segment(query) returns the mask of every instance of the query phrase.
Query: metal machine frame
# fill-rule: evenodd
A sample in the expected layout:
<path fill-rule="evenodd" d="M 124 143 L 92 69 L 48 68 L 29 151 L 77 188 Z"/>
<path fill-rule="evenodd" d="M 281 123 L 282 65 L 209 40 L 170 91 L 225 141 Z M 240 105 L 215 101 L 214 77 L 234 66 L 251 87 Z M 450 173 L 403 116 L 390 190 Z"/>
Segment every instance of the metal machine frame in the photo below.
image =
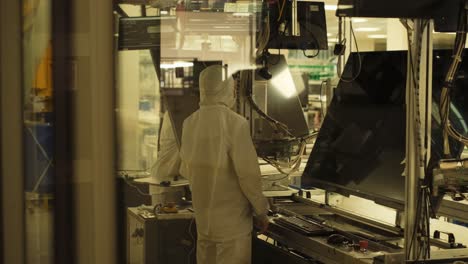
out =
<path fill-rule="evenodd" d="M 193 213 L 189 211 L 180 212 L 176 214 L 165 214 L 161 213 L 155 214 L 149 211 L 136 208 L 128 208 L 127 213 L 127 239 L 128 243 L 127 248 L 127 263 L 149 264 L 158 263 L 169 263 L 180 264 L 195 263 L 196 251 L 196 228 Z"/>

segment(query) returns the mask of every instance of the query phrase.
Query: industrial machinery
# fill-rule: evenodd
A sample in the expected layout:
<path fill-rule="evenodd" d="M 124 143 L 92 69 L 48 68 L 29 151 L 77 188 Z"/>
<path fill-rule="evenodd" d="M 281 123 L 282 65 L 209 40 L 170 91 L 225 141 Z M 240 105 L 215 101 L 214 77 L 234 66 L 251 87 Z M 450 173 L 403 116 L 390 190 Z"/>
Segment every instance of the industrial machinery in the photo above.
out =
<path fill-rule="evenodd" d="M 451 193 L 454 200 L 460 201 L 465 199 L 468 200 L 463 193 L 468 193 L 468 161 L 465 159 L 461 160 L 440 160 L 438 167 L 434 171 L 432 186 L 432 191 L 434 196 L 439 196 L 439 192 L 446 193 Z"/>
<path fill-rule="evenodd" d="M 274 209 L 276 213 L 271 216 L 270 227 L 265 239 L 260 237 L 254 241 L 253 263 L 269 263 L 273 264 L 288 263 L 292 264 L 315 263 L 405 263 L 403 228 L 396 226 L 386 225 L 363 216 L 358 216 L 342 210 L 316 202 L 301 196 L 294 196 L 290 199 L 276 200 Z M 442 243 L 435 238 L 431 240 L 434 250 L 431 255 L 431 261 L 411 262 L 415 263 L 466 263 L 468 259 L 468 252 L 466 248 L 452 248 L 449 242 Z M 299 219 L 299 221 L 281 221 L 285 218 Z M 300 228 L 304 225 L 308 228 Z"/>
<path fill-rule="evenodd" d="M 275 256 L 288 263 L 307 263 L 314 260 L 320 263 L 404 263 L 405 257 L 402 214 L 405 207 L 405 176 L 403 178 L 405 153 L 405 117 L 406 51 L 390 52 L 369 52 L 351 55 L 346 66 L 344 75 L 356 70 L 355 62 L 361 60 L 362 66 L 354 83 L 340 82 L 314 146 L 301 180 L 301 192 L 288 199 L 277 199 L 271 219 L 271 226 L 266 239 L 258 239 L 254 245 L 261 250 L 255 252 L 256 263 L 282 263 L 269 256 Z M 361 197 L 392 209 L 395 214 L 392 223 L 385 223 L 372 219 L 372 215 L 360 215 L 332 205 L 329 198 L 332 193 Z M 467 191 L 460 187 L 466 185 L 466 170 L 464 161 L 449 162 L 441 161 L 435 168 L 432 187 L 441 201 L 446 191 L 454 193 L 454 185 L 459 194 Z M 427 241 L 434 249 L 429 258 L 436 263 L 452 263 L 468 261 L 468 250 L 449 241 L 440 243 L 440 235 L 432 235 Z M 441 123 L 437 119 L 438 109 L 434 106 L 432 129 L 432 159 L 439 160 L 443 155 L 443 139 Z M 452 109 L 457 109 L 458 117 L 451 120 L 454 126 L 462 126 L 468 116 L 465 99 L 466 89 L 462 85 L 451 87 L 461 96 L 452 100 Z M 446 215 L 452 205 L 443 201 L 437 209 L 437 200 L 426 192 L 420 203 L 429 207 L 433 215 Z M 435 62 L 433 70 L 434 76 L 443 75 L 443 67 L 450 59 L 449 51 L 434 51 Z M 466 203 L 457 203 L 460 214 L 448 217 L 468 222 L 468 207 Z M 318 188 L 325 190 L 325 198 L 322 203 L 311 199 L 310 189 Z M 439 78 L 434 77 L 433 95 L 436 102 L 441 90 Z M 450 140 L 452 153 L 460 153 L 464 146 L 455 140 Z M 454 242 L 456 236 L 465 234 L 452 234 Z M 465 65 L 460 70 L 465 72 Z"/>
<path fill-rule="evenodd" d="M 311 136 L 302 111 L 301 104 L 295 87 L 295 83 L 287 66 L 284 56 L 270 55 L 270 62 L 276 62 L 269 67 L 274 77 L 270 80 L 264 80 L 252 70 L 244 70 L 234 74 L 236 85 L 237 100 L 235 110 L 249 120 L 253 139 L 259 156 L 279 170 L 283 174 L 289 174 L 297 171 L 301 162 L 301 156 L 304 151 L 307 138 Z M 198 109 L 198 89 L 180 89 L 168 88 L 163 90 L 168 108 L 176 135 L 179 141 L 182 131 L 183 120 Z M 201 69 L 193 72 L 199 74 Z M 194 62 L 193 67 L 200 63 Z"/>
<path fill-rule="evenodd" d="M 402 222 L 401 217 L 405 202 L 405 182 L 403 161 L 405 157 L 405 93 L 407 52 L 378 52 L 354 53 L 349 58 L 344 75 L 356 75 L 356 62 L 360 61 L 361 67 L 354 82 L 341 82 L 336 91 L 298 187 L 302 192 L 311 188 L 319 188 L 348 196 L 353 195 L 365 198 L 395 210 L 396 214 L 393 225 L 383 224 L 370 219 L 341 211 L 325 203 L 314 203 L 298 194 L 289 199 L 275 199 L 276 215 L 272 216 L 270 230 L 267 235 L 275 244 L 259 239 L 255 241 L 254 248 L 262 249 L 254 252 L 255 263 L 267 263 L 286 259 L 291 263 L 304 263 L 311 260 L 327 263 L 398 263 L 405 260 Z M 274 141 L 275 133 L 264 119 L 255 114 L 255 109 L 245 111 L 253 124 L 253 134 L 260 156 L 276 148 L 276 153 L 288 153 L 283 141 Z M 183 119 L 182 115 L 190 115 L 190 107 L 197 108 L 197 95 L 185 93 L 167 97 L 176 125 L 180 130 Z M 443 155 L 443 140 L 441 123 L 437 119 L 438 108 L 434 107 L 432 130 L 432 159 L 439 160 Z M 435 51 L 433 95 L 436 102 L 441 90 L 441 84 L 437 76 L 442 75 L 444 67 L 450 59 L 449 51 Z M 466 92 L 461 85 L 452 89 L 461 96 L 452 100 L 453 107 L 460 114 L 451 121 L 454 126 L 462 127 L 467 117 L 465 96 Z M 435 213 L 468 222 L 468 214 L 446 214 L 453 205 L 443 201 L 437 206 L 444 196 L 442 192 L 434 201 Z M 452 260 L 460 259 L 465 260 L 468 256 L 466 250 L 451 251 L 450 245 L 434 242 L 438 247 L 453 252 Z M 452 153 L 460 153 L 463 149 L 461 144 L 455 140 L 449 140 Z M 288 123 L 287 116 L 281 117 L 284 109 L 278 114 L 273 110 L 268 113 L 294 128 L 294 123 Z M 240 97 L 239 105 L 242 110 L 251 103 L 248 98 Z M 265 81 L 253 85 L 259 95 Z M 274 83 L 267 89 L 269 96 L 275 93 Z M 250 72 L 241 72 L 246 79 L 253 78 Z M 286 101 L 279 92 L 275 98 Z M 279 127 L 277 133 L 288 133 Z M 461 212 L 468 210 L 461 203 Z M 177 90 L 167 89 L 168 94 Z M 447 258 L 452 253 L 447 253 L 443 258 Z M 273 67 L 274 75 L 279 74 Z M 246 91 L 241 87 L 241 95 Z M 275 260 L 270 256 L 280 256 Z"/>
<path fill-rule="evenodd" d="M 207 36 L 230 36 L 242 50 L 237 52 L 251 52 L 257 47 L 256 58 L 248 57 L 249 63 L 227 56 L 219 63 L 226 64 L 244 65 L 245 69 L 230 69 L 228 73 L 236 75 L 238 100 L 236 107 L 237 112 L 249 119 L 253 137 L 259 156 L 269 164 L 278 169 L 279 173 L 289 175 L 298 170 L 307 140 L 310 136 L 298 96 L 303 91 L 297 91 L 283 55 L 270 55 L 267 49 L 291 49 L 302 50 L 305 55 L 311 58 L 317 56 L 319 51 L 328 49 L 324 6 L 324 2 L 302 1 L 284 1 L 279 5 L 267 2 L 237 3 L 218 3 L 206 8 L 205 3 L 198 6 L 192 1 L 180 6 L 174 2 L 173 6 L 178 8 L 176 13 L 172 13 L 171 5 L 165 8 L 158 6 L 159 1 L 120 1 L 123 3 L 142 4 L 142 17 L 128 17 L 117 4 L 116 12 L 120 14 L 118 43 L 120 50 L 137 49 L 150 49 L 161 86 L 164 90 L 164 107 L 169 111 L 176 135 L 180 137 L 182 120 L 197 109 L 198 95 L 198 76 L 202 69 L 209 65 L 213 61 L 203 58 L 206 50 L 212 50 Z M 194 36 L 202 40 L 202 52 L 193 53 L 194 58 L 185 55 L 181 61 L 176 59 L 185 50 L 186 40 Z M 170 11 L 155 17 L 146 16 L 146 5 L 153 9 Z M 257 70 L 247 69 L 257 63 L 261 66 Z M 181 101 L 187 102 L 180 111 Z M 311 50 L 315 50 L 314 54 L 307 54 Z M 162 67 L 163 63 L 169 67 Z"/>
<path fill-rule="evenodd" d="M 259 236 L 254 240 L 253 263 L 402 263 L 409 259 L 413 264 L 422 259 L 428 263 L 454 263 L 458 261 L 468 261 L 468 250 L 461 248 L 453 249 L 452 243 L 442 243 L 439 238 L 429 235 L 430 217 L 444 216 L 468 223 L 468 205 L 444 199 L 445 193 L 453 193 L 456 200 L 465 199 L 467 163 L 459 157 L 466 143 L 468 112 L 466 82 L 467 64 L 461 53 L 464 46 L 466 23 L 461 22 L 454 52 L 429 50 L 426 55 L 435 59 L 429 61 L 432 78 L 427 77 L 425 85 L 432 86 L 426 97 L 432 98 L 435 104 L 425 108 L 427 116 L 422 115 L 414 104 L 416 100 L 408 94 L 414 92 L 418 97 L 423 88 L 416 73 L 421 69 L 411 63 L 421 63 L 420 53 L 402 51 L 388 52 L 358 52 L 350 55 L 338 86 L 301 178 L 294 187 L 298 189 L 298 194 L 287 197 L 275 197 L 270 217 L 271 227 L 265 236 Z M 249 120 L 252 135 L 259 157 L 287 177 L 298 171 L 305 145 L 311 136 L 303 115 L 297 89 L 283 55 L 271 55 L 267 48 L 284 48 L 302 50 L 307 57 L 317 56 L 308 54 L 306 50 L 323 48 L 327 45 L 322 3 L 294 1 L 284 1 L 279 5 L 264 2 L 258 16 L 255 69 L 230 70 L 229 62 L 187 57 L 178 61 L 168 61 L 165 68 L 160 67 L 167 58 L 162 58 L 153 50 L 153 60 L 164 89 L 165 110 L 169 111 L 174 130 L 179 142 L 184 119 L 198 109 L 198 92 L 195 83 L 203 67 L 213 63 L 227 65 L 226 75 L 234 75 L 238 99 L 234 109 Z M 441 1 L 422 1 L 399 14 L 400 8 L 374 11 L 385 6 L 382 0 L 364 10 L 360 1 L 342 0 L 336 13 L 340 16 L 365 16 L 417 18 L 434 18 L 433 6 L 443 5 Z M 333 193 L 363 198 L 386 207 L 394 213 L 393 223 L 386 223 L 335 207 L 329 200 Z M 428 21 L 412 22 L 405 20 L 405 26 L 416 36 L 415 47 L 421 48 L 422 28 L 431 28 Z M 311 201 L 311 189 L 324 189 L 324 201 Z M 220 34 L 220 30 L 210 24 L 203 27 L 209 33 Z M 444 5 L 442 17 L 453 12 L 452 5 Z M 446 24 L 437 23 L 436 28 L 452 29 L 453 25 L 445 20 Z M 217 20 L 209 15 L 201 21 L 193 20 L 187 24 Z M 417 178 L 412 190 L 408 188 L 408 178 Z M 129 240 L 140 235 L 141 231 L 129 231 Z M 409 157 L 408 145 L 418 145 Z M 203 43 L 201 53 L 209 49 L 209 44 Z M 232 12 L 228 12 L 233 21 L 240 19 Z M 460 11 L 460 21 L 466 21 L 466 16 Z M 406 209 L 406 216 L 412 214 L 414 218 L 403 220 Z M 409 254 L 408 249 L 413 247 L 417 255 Z M 317 12 L 313 19 L 308 12 Z M 437 252 L 431 252 L 429 247 L 437 248 Z M 249 29 L 241 22 L 243 31 Z M 155 242 L 155 246 L 161 246 L 161 241 Z M 428 131 L 421 135 L 422 127 Z M 418 121 L 416 126 L 411 117 Z M 453 162 L 442 160 L 452 158 Z M 428 121 L 421 125 L 424 118 Z M 150 46 L 157 49 L 162 46 Z"/>
<path fill-rule="evenodd" d="M 193 212 L 186 210 L 182 210 L 177 213 L 154 212 L 153 207 L 144 208 L 140 207 L 128 208 L 127 215 L 127 264 L 134 264 L 170 263 L 179 264 L 195 263 L 196 241 L 196 229 Z"/>
<path fill-rule="evenodd" d="M 430 217 L 436 215 L 434 208 L 438 208 L 443 195 L 439 194 L 439 198 L 436 202 L 430 196 L 433 180 L 433 170 L 438 162 L 442 159 L 454 159 L 460 161 L 462 149 L 467 145 L 466 112 L 466 105 L 457 100 L 464 101 L 464 92 L 460 84 L 463 80 L 463 51 L 465 46 L 467 22 L 467 1 L 461 0 L 448 1 L 430 0 L 422 0 L 404 4 L 404 9 L 399 8 L 399 2 L 375 1 L 368 1 L 340 0 L 338 6 L 337 15 L 340 21 L 347 17 L 376 17 L 399 18 L 407 30 L 408 46 L 405 93 L 406 131 L 405 136 L 404 165 L 405 187 L 404 191 L 405 223 L 405 260 L 414 262 L 431 259 L 430 227 L 431 223 Z M 432 35 L 433 31 L 456 32 L 456 36 L 450 60 L 442 54 L 433 53 L 432 46 Z M 459 171 L 458 177 L 464 178 L 463 172 Z M 464 186 L 458 186 L 457 189 L 464 189 Z M 360 60 L 358 73 L 362 65 Z"/>

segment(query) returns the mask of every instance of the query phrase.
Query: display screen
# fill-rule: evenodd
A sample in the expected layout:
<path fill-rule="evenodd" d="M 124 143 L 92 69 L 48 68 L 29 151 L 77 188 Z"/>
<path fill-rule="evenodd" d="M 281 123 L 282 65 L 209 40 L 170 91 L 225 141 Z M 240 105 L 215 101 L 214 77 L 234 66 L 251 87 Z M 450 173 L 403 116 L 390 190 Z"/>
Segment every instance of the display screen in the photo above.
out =
<path fill-rule="evenodd" d="M 415 1 L 395 0 L 391 1 L 383 0 L 339 0 L 336 15 L 339 17 L 372 17 L 395 18 L 417 18 L 434 19 L 434 30 L 437 32 L 456 32 L 460 9 L 463 5 L 461 0 L 421 0 Z"/>
<path fill-rule="evenodd" d="M 388 206 L 400 208 L 404 204 L 405 188 L 405 179 L 402 175 L 404 171 L 406 124 L 405 98 L 407 51 L 397 51 L 395 52 L 375 52 L 361 53 L 362 67 L 359 67 L 359 58 L 357 53 L 351 54 L 345 68 L 343 78 L 350 79 L 357 77 L 351 82 L 340 81 L 312 151 L 302 178 L 302 188 L 317 187 L 345 194 L 351 194 L 371 199 Z M 438 104 L 442 80 L 450 61 L 451 51 L 434 51 L 433 83 L 432 154 L 432 161 L 439 160 L 442 156 L 442 140 Z M 454 125 L 466 133 L 465 120 L 468 120 L 468 89 L 462 89 L 468 67 L 468 63 L 463 63 L 453 93 L 457 95 L 453 100 L 451 120 Z M 452 154 L 461 153 L 461 146 L 452 141 Z"/>
<path fill-rule="evenodd" d="M 278 55 L 270 54 L 268 58 L 268 67 L 272 75 L 271 79 L 267 81 L 267 104 L 266 111 L 269 116 L 286 125 L 291 133 L 296 137 L 301 137 L 309 135 L 309 129 L 306 122 L 298 95 L 302 93 L 306 88 L 303 81 L 295 79 L 289 68 L 284 55 Z M 262 130 L 262 132 L 257 131 L 257 133 L 262 133 L 264 137 L 269 134 L 273 133 L 271 125 L 267 125 Z M 259 75 L 257 70 L 256 75 L 256 81 L 262 82 L 264 79 Z"/>
<path fill-rule="evenodd" d="M 270 32 L 270 36 L 267 48 L 274 49 L 297 49 L 301 50 L 312 49 L 328 50 L 327 37 L 327 31 L 324 4 L 323 2 L 318 2 L 298 0 L 296 8 L 291 1 L 283 1 L 281 5 L 276 2 L 269 2 L 268 7 Z"/>

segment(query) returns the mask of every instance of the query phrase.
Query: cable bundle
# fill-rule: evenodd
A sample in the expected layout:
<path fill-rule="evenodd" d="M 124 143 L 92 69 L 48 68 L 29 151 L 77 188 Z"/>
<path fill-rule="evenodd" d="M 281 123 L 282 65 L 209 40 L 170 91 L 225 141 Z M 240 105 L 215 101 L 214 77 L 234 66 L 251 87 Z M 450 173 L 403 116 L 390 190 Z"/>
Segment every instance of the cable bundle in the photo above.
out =
<path fill-rule="evenodd" d="M 247 71 L 243 71 L 240 77 L 241 89 L 246 88 L 245 90 L 247 91 L 246 96 L 251 106 L 260 116 L 262 118 L 268 121 L 268 125 L 269 123 L 275 131 L 281 131 L 287 135 L 293 138 L 294 137 L 286 125 L 279 121 L 269 116 L 259 108 L 257 104 L 255 102 L 252 96 L 251 73 Z"/>
<path fill-rule="evenodd" d="M 454 81 L 455 76 L 459 68 L 460 64 L 462 60 L 462 55 L 466 40 L 467 18 L 466 10 L 462 7 L 460 14 L 452 58 L 452 61 L 446 75 L 444 84 L 442 90 L 440 100 L 440 113 L 442 122 L 442 126 L 444 130 L 444 154 L 448 156 L 450 155 L 450 149 L 448 140 L 448 136 L 449 136 L 462 143 L 466 146 L 468 146 L 468 137 L 462 133 L 458 131 L 452 126 L 449 118 L 450 114 L 450 106 L 451 104 L 450 91 Z"/>
<path fill-rule="evenodd" d="M 254 100 L 252 94 L 252 84 L 251 86 L 252 78 L 252 73 L 249 71 L 242 71 L 240 75 L 240 89 L 247 91 L 246 94 L 249 103 L 253 110 L 273 128 L 275 132 L 281 132 L 285 136 L 287 140 L 299 140 L 299 150 L 293 159 L 285 162 L 284 161 L 280 161 L 274 157 L 270 157 L 266 156 L 261 158 L 265 160 L 269 164 L 276 168 L 280 172 L 286 176 L 279 179 L 274 179 L 274 181 L 280 180 L 287 177 L 298 170 L 300 166 L 302 159 L 302 155 L 306 147 L 308 139 L 317 135 L 317 132 L 307 137 L 302 138 L 298 138 L 293 135 L 289 130 L 288 126 L 281 122 L 271 117 L 267 114 L 261 110 Z"/>
<path fill-rule="evenodd" d="M 284 177 L 277 179 L 273 179 L 273 181 L 277 181 L 288 177 L 299 169 L 302 159 L 302 152 L 303 154 L 307 143 L 306 144 L 306 140 L 301 140 L 300 147 L 300 149 L 297 155 L 294 159 L 287 162 L 283 162 L 267 157 L 263 157 L 261 158 L 274 167 L 281 173 L 285 175 Z M 290 169 L 287 172 L 286 169 Z"/>
<path fill-rule="evenodd" d="M 358 57 L 358 69 L 356 74 L 347 79 L 342 76 L 342 73 L 340 73 L 338 67 L 337 70 L 337 74 L 341 81 L 348 83 L 350 83 L 356 80 L 359 76 L 362 70 L 362 59 L 355 34 L 352 23 L 352 22 L 351 18 L 349 21 L 350 25 L 350 30 L 352 37 L 350 41 L 350 53 L 352 52 L 353 40 L 356 48 L 356 53 Z M 344 37 L 340 44 L 342 45 L 346 45 L 346 38 Z M 342 23 L 340 19 L 340 28 L 342 25 Z M 345 31 L 343 35 L 347 35 Z M 343 55 L 338 55 L 341 56 Z"/>
<path fill-rule="evenodd" d="M 422 259 L 430 259 L 430 217 L 433 212 L 431 201 L 430 187 L 422 185 L 419 191 L 418 196 L 417 208 L 416 215 L 415 224 L 411 239 L 407 250 L 411 249 L 415 240 L 419 240 L 419 245 L 416 251 L 416 261 Z"/>
<path fill-rule="evenodd" d="M 260 29 L 259 35 L 258 38 L 258 48 L 256 52 L 257 57 L 261 55 L 261 54 L 266 48 L 268 44 L 270 37 L 270 21 L 269 12 L 267 9 L 266 15 L 263 21 L 263 25 Z"/>

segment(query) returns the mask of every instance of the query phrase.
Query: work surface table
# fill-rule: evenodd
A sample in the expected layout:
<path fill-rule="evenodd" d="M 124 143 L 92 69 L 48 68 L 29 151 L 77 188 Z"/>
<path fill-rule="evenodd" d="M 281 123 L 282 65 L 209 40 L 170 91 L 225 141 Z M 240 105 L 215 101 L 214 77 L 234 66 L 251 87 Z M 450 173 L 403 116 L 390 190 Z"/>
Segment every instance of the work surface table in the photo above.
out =
<path fill-rule="evenodd" d="M 299 252 L 323 263 L 374 263 L 374 258 L 390 253 L 397 253 L 403 250 L 396 244 L 401 243 L 401 237 L 397 235 L 386 232 L 371 232 L 367 229 L 337 216 L 322 208 L 298 203 L 286 203 L 277 205 L 278 215 L 271 218 L 271 224 L 268 235 L 277 241 Z M 275 222 L 276 218 L 291 214 L 315 220 L 323 221 L 327 227 L 331 227 L 335 230 L 333 234 L 341 235 L 358 245 L 360 240 L 365 240 L 365 236 L 375 239 L 377 237 L 383 240 L 393 240 L 393 244 L 387 242 L 379 243 L 367 239 L 369 246 L 367 250 L 362 251 L 346 244 L 333 244 L 328 242 L 329 235 L 318 235 L 308 236 L 293 231 Z"/>
<path fill-rule="evenodd" d="M 276 241 L 275 243 L 280 245 L 280 248 L 290 250 L 324 263 L 334 263 L 338 264 L 353 263 L 404 263 L 404 242 L 402 230 L 396 227 L 391 227 L 385 228 L 372 223 L 367 224 L 358 219 L 353 219 L 345 215 L 341 215 L 326 207 L 322 208 L 318 204 L 315 206 L 292 201 L 283 200 L 282 202 L 275 204 L 275 211 L 278 213 L 270 218 L 271 225 L 266 235 Z M 277 219 L 286 216 L 296 216 L 303 219 L 307 219 L 313 222 L 322 224 L 328 228 L 333 228 L 332 234 L 337 234 L 346 238 L 351 241 L 351 246 L 347 243 L 331 243 L 328 239 L 331 234 L 321 235 L 306 235 L 294 231 L 280 223 Z M 432 257 L 439 259 L 454 258 L 461 259 L 465 258 L 468 260 L 468 249 L 439 249 L 433 252 Z M 360 250 L 358 245 L 360 241 L 367 241 L 368 245 L 367 250 Z"/>

